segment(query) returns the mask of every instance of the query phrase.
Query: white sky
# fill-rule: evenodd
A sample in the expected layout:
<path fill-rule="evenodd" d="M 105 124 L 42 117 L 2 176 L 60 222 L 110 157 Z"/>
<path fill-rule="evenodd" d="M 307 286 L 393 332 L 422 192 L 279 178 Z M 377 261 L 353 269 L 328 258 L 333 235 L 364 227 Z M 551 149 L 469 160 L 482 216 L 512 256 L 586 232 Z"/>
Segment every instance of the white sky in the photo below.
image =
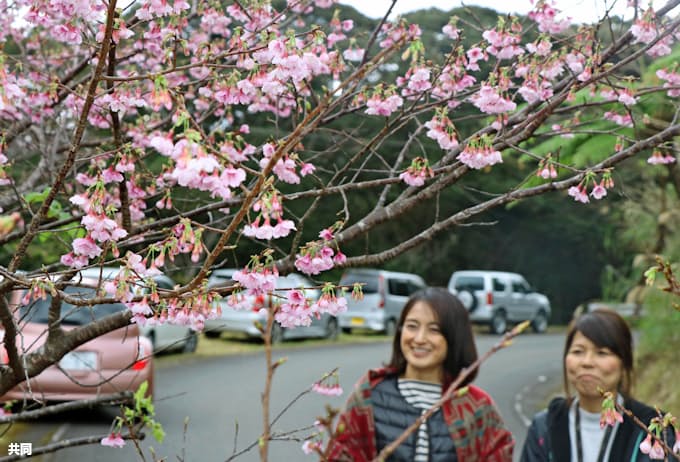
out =
<path fill-rule="evenodd" d="M 447 11 L 463 4 L 470 6 L 474 5 L 487 7 L 503 13 L 515 13 L 526 14 L 533 6 L 530 0 L 397 0 L 395 7 L 392 12 L 392 16 L 422 9 L 434 7 Z M 623 15 L 627 18 L 631 17 L 633 9 L 627 6 L 627 0 L 556 0 L 554 6 L 563 12 L 558 15 L 558 19 L 571 17 L 573 22 L 595 22 L 605 10 L 605 6 L 609 7 L 613 6 L 612 13 L 618 15 Z M 339 0 L 340 3 L 351 5 L 363 14 L 372 18 L 383 17 L 392 0 Z M 662 0 L 654 0 L 653 5 L 658 8 L 667 2 Z M 640 0 L 640 5 L 647 5 L 649 0 Z"/>

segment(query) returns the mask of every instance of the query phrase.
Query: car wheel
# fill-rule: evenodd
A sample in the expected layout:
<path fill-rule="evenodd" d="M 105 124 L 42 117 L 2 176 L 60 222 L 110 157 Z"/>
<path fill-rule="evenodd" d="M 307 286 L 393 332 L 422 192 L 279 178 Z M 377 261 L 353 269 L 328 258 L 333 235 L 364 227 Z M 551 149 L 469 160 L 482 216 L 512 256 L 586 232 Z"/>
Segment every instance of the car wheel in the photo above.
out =
<path fill-rule="evenodd" d="M 467 290 L 463 290 L 458 293 L 457 297 L 468 311 L 469 312 L 473 312 L 477 308 L 478 302 L 476 297 L 473 291 Z"/>
<path fill-rule="evenodd" d="M 186 338 L 182 351 L 184 353 L 193 353 L 196 351 L 198 342 L 198 336 L 196 332 L 192 330 L 190 330 Z"/>
<path fill-rule="evenodd" d="M 273 322 L 271 333 L 271 344 L 276 344 L 280 343 L 283 339 L 283 327 L 277 322 Z"/>
<path fill-rule="evenodd" d="M 205 331 L 204 333 L 207 338 L 218 338 L 221 336 L 221 332 L 218 330 L 207 330 L 209 331 Z"/>
<path fill-rule="evenodd" d="M 391 337 L 395 335 L 396 331 L 396 323 L 394 319 L 390 319 L 388 320 L 387 320 L 385 325 L 384 334 Z"/>
<path fill-rule="evenodd" d="M 507 321 L 505 312 L 502 310 L 497 310 L 494 314 L 490 322 L 490 330 L 493 334 L 500 335 L 504 334 L 507 329 Z"/>
<path fill-rule="evenodd" d="M 535 333 L 543 333 L 547 330 L 548 324 L 548 320 L 546 314 L 543 310 L 540 310 L 533 319 L 531 324 L 532 328 Z"/>
<path fill-rule="evenodd" d="M 339 331 L 337 319 L 333 317 L 330 317 L 327 324 L 326 329 L 325 338 L 329 340 L 336 341 L 339 335 Z"/>

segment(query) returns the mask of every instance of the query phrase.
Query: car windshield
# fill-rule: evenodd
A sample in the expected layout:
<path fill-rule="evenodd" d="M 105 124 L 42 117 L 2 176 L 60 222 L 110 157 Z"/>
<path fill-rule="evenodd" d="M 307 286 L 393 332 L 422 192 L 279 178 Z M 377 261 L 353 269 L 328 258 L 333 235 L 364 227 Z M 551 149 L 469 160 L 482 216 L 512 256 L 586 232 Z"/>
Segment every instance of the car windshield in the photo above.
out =
<path fill-rule="evenodd" d="M 363 294 L 378 293 L 379 289 L 379 284 L 378 277 L 370 275 L 365 275 L 354 273 L 350 273 L 343 276 L 339 284 L 341 286 L 352 286 L 356 283 L 363 283 L 362 290 Z"/>
<path fill-rule="evenodd" d="M 84 325 L 103 318 L 109 315 L 126 310 L 126 306 L 122 303 L 106 304 L 101 304 L 90 306 L 76 306 L 69 303 L 63 302 L 61 306 L 61 323 L 71 325 Z M 48 323 L 48 312 L 52 299 L 49 295 L 44 299 L 39 299 L 21 307 L 20 310 L 21 319 L 27 322 L 46 324 Z M 79 298 L 85 300 L 95 298 L 95 289 L 91 288 L 75 287 L 68 286 L 63 291 L 75 298 Z"/>

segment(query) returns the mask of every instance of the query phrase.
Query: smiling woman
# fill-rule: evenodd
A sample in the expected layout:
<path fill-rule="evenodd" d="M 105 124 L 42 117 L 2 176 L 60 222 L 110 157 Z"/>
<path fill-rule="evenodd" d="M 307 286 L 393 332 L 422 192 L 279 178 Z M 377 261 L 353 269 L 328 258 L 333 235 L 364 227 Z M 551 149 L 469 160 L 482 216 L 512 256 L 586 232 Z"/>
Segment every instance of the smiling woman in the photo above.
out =
<path fill-rule="evenodd" d="M 426 288 L 415 293 L 408 299 L 400 317 L 393 343 L 392 357 L 388 367 L 369 371 L 358 383 L 339 419 L 336 437 L 330 444 L 328 460 L 361 462 L 372 460 L 433 406 L 437 403 L 457 376 L 478 358 L 468 313 L 458 299 L 444 288 Z M 492 400 L 483 390 L 470 384 L 476 375 L 474 371 L 462 381 L 461 386 L 466 388 L 466 393 L 454 394 L 394 450 L 388 461 L 429 461 L 433 462 L 475 460 L 494 462 L 512 461 L 513 438 L 506 428 Z"/>
<path fill-rule="evenodd" d="M 650 460 L 651 441 L 644 430 L 637 426 L 629 414 L 622 415 L 612 408 L 614 401 L 630 411 L 647 426 L 658 414 L 656 410 L 631 398 L 633 375 L 633 349 L 631 332 L 625 320 L 616 311 L 601 308 L 582 315 L 574 320 L 568 329 L 563 356 L 564 383 L 566 398 L 555 398 L 550 404 L 548 409 L 537 414 L 532 421 L 521 456 L 521 462 L 561 462 L 584 461 L 611 462 L 617 461 L 646 462 Z M 603 411 L 605 399 L 604 392 L 611 393 L 609 411 Z M 669 445 L 673 446 L 674 435 L 670 432 L 662 431 Z M 655 450 L 663 452 L 659 442 L 654 440 Z M 650 445 L 640 444 L 647 440 Z"/>

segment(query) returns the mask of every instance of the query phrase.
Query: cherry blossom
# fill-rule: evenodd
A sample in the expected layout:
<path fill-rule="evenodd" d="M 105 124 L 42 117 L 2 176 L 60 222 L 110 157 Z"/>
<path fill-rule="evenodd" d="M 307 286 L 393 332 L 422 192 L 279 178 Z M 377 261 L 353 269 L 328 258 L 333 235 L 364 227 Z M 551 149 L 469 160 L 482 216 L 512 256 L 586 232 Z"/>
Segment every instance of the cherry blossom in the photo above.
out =
<path fill-rule="evenodd" d="M 122 437 L 121 433 L 111 433 L 110 435 L 101 439 L 100 443 L 102 446 L 106 446 L 114 448 L 120 448 L 125 446 L 125 441 Z"/>

